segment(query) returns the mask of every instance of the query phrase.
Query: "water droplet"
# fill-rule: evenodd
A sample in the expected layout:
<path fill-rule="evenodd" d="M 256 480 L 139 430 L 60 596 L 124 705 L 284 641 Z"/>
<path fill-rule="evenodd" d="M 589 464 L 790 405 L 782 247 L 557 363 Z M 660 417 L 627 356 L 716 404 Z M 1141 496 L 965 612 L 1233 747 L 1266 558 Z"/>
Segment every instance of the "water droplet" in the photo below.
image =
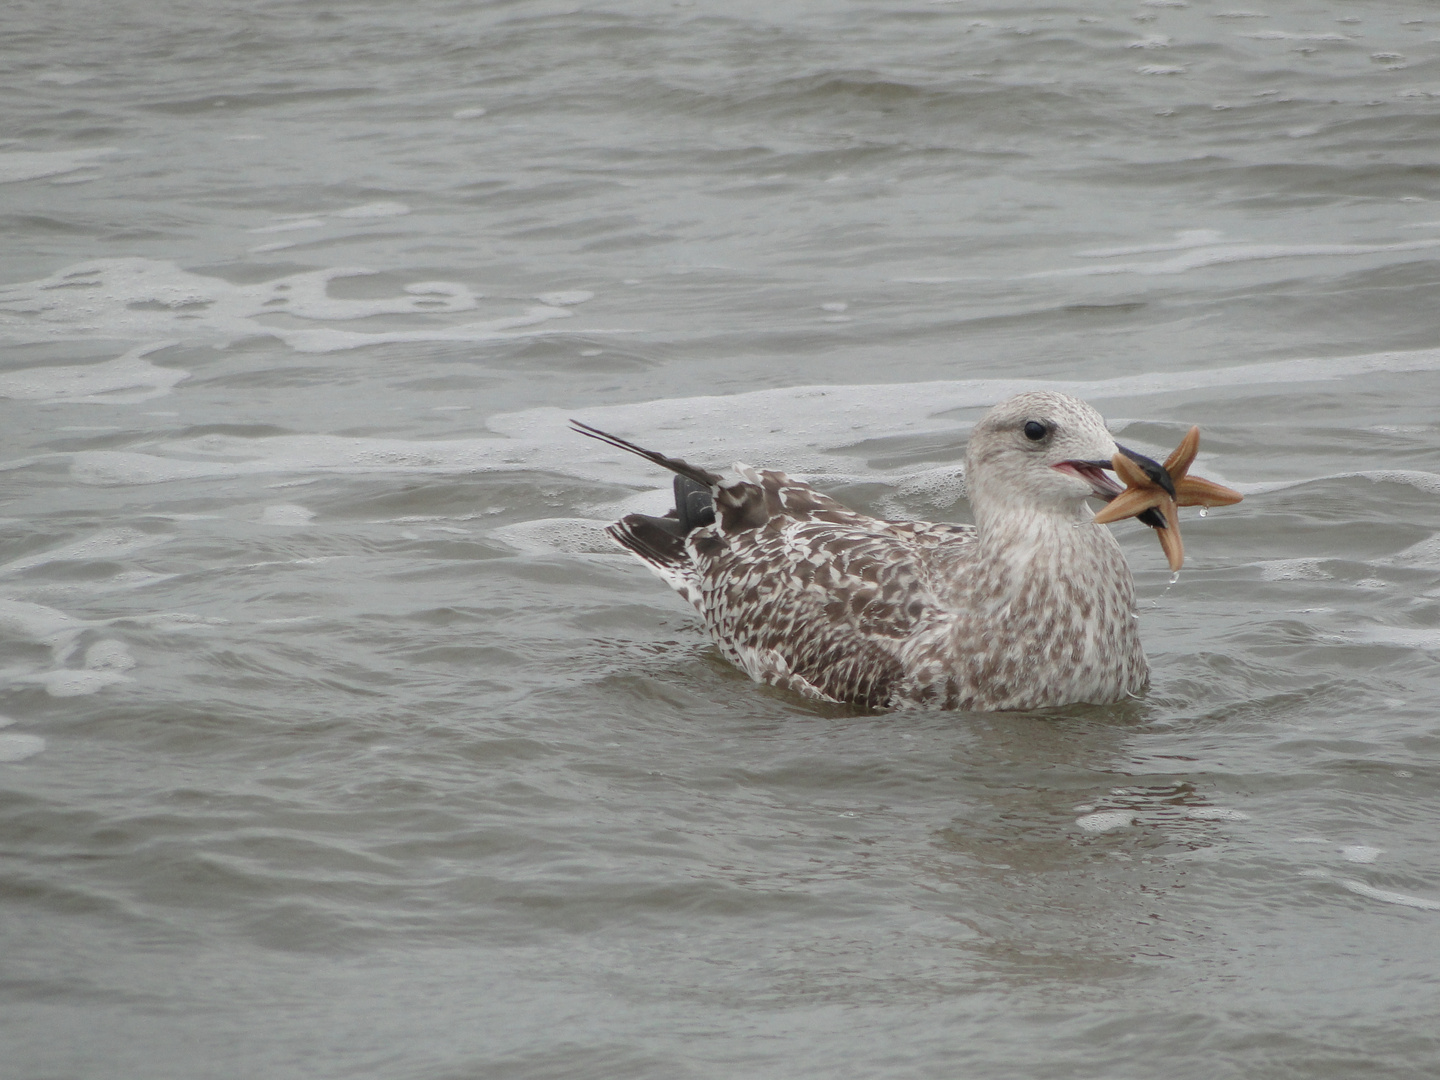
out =
<path fill-rule="evenodd" d="M 1208 516 L 1208 507 L 1201 506 L 1198 512 L 1200 517 L 1204 518 Z"/>
<path fill-rule="evenodd" d="M 1169 580 L 1169 584 L 1173 585 L 1178 582 L 1180 576 L 1179 571 L 1174 571 Z"/>

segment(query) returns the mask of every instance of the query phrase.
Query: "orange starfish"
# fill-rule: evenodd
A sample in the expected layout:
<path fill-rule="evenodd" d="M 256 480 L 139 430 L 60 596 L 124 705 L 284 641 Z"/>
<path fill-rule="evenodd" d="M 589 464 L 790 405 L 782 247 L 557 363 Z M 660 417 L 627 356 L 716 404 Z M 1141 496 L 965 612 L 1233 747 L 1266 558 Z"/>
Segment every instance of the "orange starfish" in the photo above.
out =
<path fill-rule="evenodd" d="M 1205 479 L 1186 475 L 1198 451 L 1199 427 L 1192 427 L 1176 449 L 1163 464 L 1164 477 L 1153 476 L 1124 453 L 1116 453 L 1112 459 L 1113 470 L 1127 485 L 1127 489 L 1094 515 L 1094 522 L 1104 524 L 1143 514 L 1154 507 L 1165 522 L 1156 532 L 1172 571 L 1178 571 L 1183 564 L 1184 551 L 1178 523 L 1178 507 L 1198 505 L 1204 507 L 1230 505 L 1242 500 L 1241 493 Z"/>

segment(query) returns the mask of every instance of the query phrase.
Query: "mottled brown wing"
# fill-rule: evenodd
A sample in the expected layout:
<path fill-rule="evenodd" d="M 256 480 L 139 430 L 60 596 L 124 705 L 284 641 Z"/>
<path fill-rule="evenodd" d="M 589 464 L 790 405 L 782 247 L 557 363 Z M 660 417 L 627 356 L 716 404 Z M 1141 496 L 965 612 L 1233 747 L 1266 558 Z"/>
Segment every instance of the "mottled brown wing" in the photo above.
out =
<path fill-rule="evenodd" d="M 964 527 L 885 522 L 850 511 L 831 499 L 778 474 L 766 474 L 762 491 L 773 508 L 766 524 L 694 544 L 701 613 L 726 654 L 754 677 L 779 685 L 809 684 L 817 696 L 875 707 L 884 705 L 903 672 L 897 653 L 902 643 L 940 613 L 928 571 L 940 546 L 968 547 L 974 532 Z"/>

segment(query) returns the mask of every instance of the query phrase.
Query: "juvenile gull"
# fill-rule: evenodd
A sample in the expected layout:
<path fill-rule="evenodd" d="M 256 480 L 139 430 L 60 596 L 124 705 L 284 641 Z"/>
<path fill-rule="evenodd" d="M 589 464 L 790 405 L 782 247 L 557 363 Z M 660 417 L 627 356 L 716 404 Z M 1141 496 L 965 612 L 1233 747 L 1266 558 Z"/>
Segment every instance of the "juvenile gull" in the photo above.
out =
<path fill-rule="evenodd" d="M 1029 392 L 997 405 L 978 422 L 966 448 L 966 483 L 976 525 L 881 520 L 859 513 L 781 472 L 735 464 L 736 476 L 726 478 L 572 420 L 578 431 L 675 471 L 676 509 L 661 518 L 631 513 L 606 531 L 694 606 L 725 656 L 757 681 L 789 689 L 814 699 L 878 708 L 939 707 L 971 710 L 1021 710 L 1076 703 L 1112 703 L 1145 691 L 1149 669 L 1138 637 L 1132 574 L 1109 528 L 1094 524 L 1086 498 L 1114 499 L 1122 489 L 1103 473 L 1118 455 L 1138 468 L 1141 481 L 1175 491 L 1162 466 L 1115 443 L 1098 412 L 1082 401 L 1057 392 Z M 1128 512 L 1163 528 L 1152 501 Z"/>

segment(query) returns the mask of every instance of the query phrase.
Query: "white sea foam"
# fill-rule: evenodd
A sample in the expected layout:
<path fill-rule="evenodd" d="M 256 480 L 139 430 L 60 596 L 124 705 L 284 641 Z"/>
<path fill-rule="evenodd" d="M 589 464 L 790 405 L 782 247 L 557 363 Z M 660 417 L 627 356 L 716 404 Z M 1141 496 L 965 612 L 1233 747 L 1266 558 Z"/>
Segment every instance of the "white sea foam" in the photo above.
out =
<path fill-rule="evenodd" d="M 63 662 L 73 650 L 76 639 L 91 624 L 55 609 L 29 602 L 0 597 L 0 635 L 49 647 L 55 655 L 57 662 Z"/>
<path fill-rule="evenodd" d="M 509 445 L 497 448 L 495 439 L 430 441 L 324 436 L 278 436 L 255 439 L 213 435 L 167 442 L 164 449 L 184 457 L 125 451 L 84 451 L 71 455 L 71 475 L 80 482 L 98 485 L 148 484 L 188 479 L 301 472 L 381 474 L 386 473 L 450 473 L 532 467 L 539 448 Z"/>
<path fill-rule="evenodd" d="M 1353 474 L 1370 480 L 1377 483 L 1398 483 L 1408 485 L 1427 494 L 1440 495 L 1440 475 L 1416 470 L 1369 470 Z"/>
<path fill-rule="evenodd" d="M 1366 845 L 1351 845 L 1340 848 L 1340 856 L 1347 861 L 1356 863 L 1365 864 L 1373 863 L 1384 853 L 1384 849 Z"/>
<path fill-rule="evenodd" d="M 114 639 L 105 639 L 96 642 L 87 649 L 84 655 L 84 666 L 90 670 L 120 672 L 132 669 L 137 663 L 124 643 Z"/>
<path fill-rule="evenodd" d="M 1102 811 L 1081 816 L 1075 820 L 1076 825 L 1085 832 L 1098 834 L 1130 826 L 1134 823 L 1136 816 L 1133 812 L 1125 811 Z"/>
<path fill-rule="evenodd" d="M 499 528 L 490 533 L 493 537 L 525 554 L 540 554 L 554 552 L 573 554 L 619 554 L 619 550 L 604 532 L 605 522 L 595 519 L 573 518 L 558 518 L 528 521 Z"/>
<path fill-rule="evenodd" d="M 1246 33 L 1239 36 L 1255 40 L 1277 40 L 1326 43 L 1353 43 L 1355 39 L 1339 33 L 1327 32 L 1292 32 L 1275 30 Z"/>
<path fill-rule="evenodd" d="M 1319 559 L 1302 558 L 1298 559 L 1269 560 L 1258 563 L 1263 580 L 1272 581 L 1322 580 L 1332 579 L 1332 575 L 1321 568 Z"/>
<path fill-rule="evenodd" d="M 1343 640 L 1350 642 L 1358 641 L 1366 643 L 1392 645 L 1429 651 L 1440 650 L 1440 628 L 1414 628 L 1387 626 L 1369 626 L 1345 632 Z"/>
<path fill-rule="evenodd" d="M 136 347 L 110 361 L 85 365 L 40 366 L 0 372 L 0 398 L 51 403 L 131 404 L 166 395 L 180 382 L 189 377 L 189 371 L 158 366 L 144 358 L 149 354 L 169 346 L 173 342 L 159 342 Z"/>
<path fill-rule="evenodd" d="M 517 336 L 506 332 L 557 318 L 569 317 L 572 313 L 562 307 L 538 306 L 529 308 L 521 315 L 448 327 L 400 331 L 360 332 L 330 329 L 272 331 L 297 351 L 307 353 L 328 353 L 379 344 L 433 342 L 468 342 L 475 343 L 509 339 Z"/>
<path fill-rule="evenodd" d="M 260 516 L 260 523 L 269 525 L 292 526 L 304 526 L 309 524 L 316 516 L 315 512 L 296 504 L 278 504 L 265 507 Z"/>
<path fill-rule="evenodd" d="M 547 306 L 562 307 L 580 304 L 593 299 L 595 294 L 587 290 L 570 290 L 566 291 L 558 291 L 539 294 L 534 298 Z"/>
<path fill-rule="evenodd" d="M 136 665 L 124 642 L 114 639 L 103 639 L 92 644 L 85 651 L 83 668 L 56 667 L 50 670 L 7 672 L 8 681 L 14 684 L 40 685 L 52 697 L 67 697 L 90 695 L 110 686 L 133 681 L 125 672 Z M 27 641 L 49 647 L 56 665 L 64 664 L 74 653 L 81 633 L 104 624 L 79 620 L 52 608 L 13 599 L 0 599 L 0 636 Z"/>
<path fill-rule="evenodd" d="M 461 327 L 425 327 L 401 335 L 334 332 L 342 336 L 329 347 L 311 332 L 260 322 L 261 316 L 284 315 L 304 320 L 343 321 L 386 315 L 448 315 L 476 309 L 478 297 L 468 286 L 457 282 L 424 281 L 411 284 L 398 296 L 350 300 L 329 295 L 330 282 L 374 273 L 365 268 L 329 268 L 290 275 L 257 284 L 236 284 L 183 270 L 172 263 L 135 257 L 97 260 L 68 267 L 48 277 L 0 287 L 0 338 L 19 343 L 57 340 L 130 338 L 153 343 L 158 339 L 219 343 L 260 335 L 274 336 L 308 352 L 392 340 L 482 340 L 508 329 L 568 315 L 569 311 L 554 307 L 532 308 L 524 314 Z"/>
<path fill-rule="evenodd" d="M 1409 547 L 1382 561 L 1392 565 L 1405 565 L 1440 566 L 1440 536 L 1432 536 Z"/>
<path fill-rule="evenodd" d="M 942 508 L 952 506 L 967 496 L 963 468 L 957 464 L 939 467 L 908 475 L 897 485 L 895 495 L 901 498 L 910 497 L 923 499 L 930 504 Z"/>
<path fill-rule="evenodd" d="M 407 204 L 396 201 L 378 201 L 351 207 L 334 212 L 332 216 L 344 219 L 361 219 L 384 218 L 407 215 L 412 211 Z"/>
<path fill-rule="evenodd" d="M 92 695 L 108 687 L 133 681 L 130 677 L 111 671 L 82 669 L 59 669 L 51 671 L 20 676 L 14 681 L 41 685 L 50 696 L 60 698 Z"/>
<path fill-rule="evenodd" d="M 30 758 L 44 751 L 46 744 L 44 738 L 33 734 L 0 732 L 0 763 L 14 763 Z"/>
<path fill-rule="evenodd" d="M 961 485 L 957 462 L 906 478 L 869 465 L 861 448 L 870 439 L 923 435 L 953 436 L 966 426 L 951 414 L 959 410 L 979 410 L 1023 390 L 1057 388 L 1091 401 L 1220 388 L 1348 379 L 1379 371 L 1419 371 L 1440 369 L 1440 349 L 1318 359 L 1299 359 L 1187 372 L 1158 372 L 1101 380 L 1060 382 L 1008 379 L 851 386 L 801 386 L 726 396 L 693 397 L 567 409 L 543 408 L 490 416 L 487 437 L 435 441 L 300 435 L 249 438 L 215 435 L 158 442 L 150 451 L 90 450 L 51 456 L 68 457 L 74 479 L 96 485 L 143 484 L 226 476 L 311 473 L 445 473 L 523 469 L 544 470 L 589 481 L 621 482 L 652 489 L 664 481 L 658 471 L 632 456 L 578 440 L 567 424 L 571 416 L 715 467 L 737 455 L 814 480 L 839 483 L 857 479 L 906 484 L 897 494 L 954 503 Z M 1227 479 L 1202 454 L 1201 469 L 1247 493 L 1278 490 L 1315 481 L 1312 477 L 1248 484 Z M 1411 483 L 1428 492 L 1440 479 L 1416 470 L 1342 474 Z M 23 467 L 34 459 L 0 463 L 0 469 Z"/>
<path fill-rule="evenodd" d="M 1201 806 L 1188 808 L 1185 815 L 1192 820 L 1216 820 L 1239 821 L 1249 820 L 1250 815 L 1242 811 L 1232 808 L 1213 806 Z"/>
<path fill-rule="evenodd" d="M 79 540 L 59 547 L 24 555 L 0 566 L 0 574 L 8 574 L 51 563 L 111 559 L 166 541 L 165 536 L 146 533 L 130 528 L 122 527 L 103 530 Z"/>
<path fill-rule="evenodd" d="M 1337 881 L 1341 886 L 1351 892 L 1364 897 L 1392 904 L 1425 910 L 1440 910 L 1440 901 L 1377 888 L 1356 880 L 1342 880 Z"/>

